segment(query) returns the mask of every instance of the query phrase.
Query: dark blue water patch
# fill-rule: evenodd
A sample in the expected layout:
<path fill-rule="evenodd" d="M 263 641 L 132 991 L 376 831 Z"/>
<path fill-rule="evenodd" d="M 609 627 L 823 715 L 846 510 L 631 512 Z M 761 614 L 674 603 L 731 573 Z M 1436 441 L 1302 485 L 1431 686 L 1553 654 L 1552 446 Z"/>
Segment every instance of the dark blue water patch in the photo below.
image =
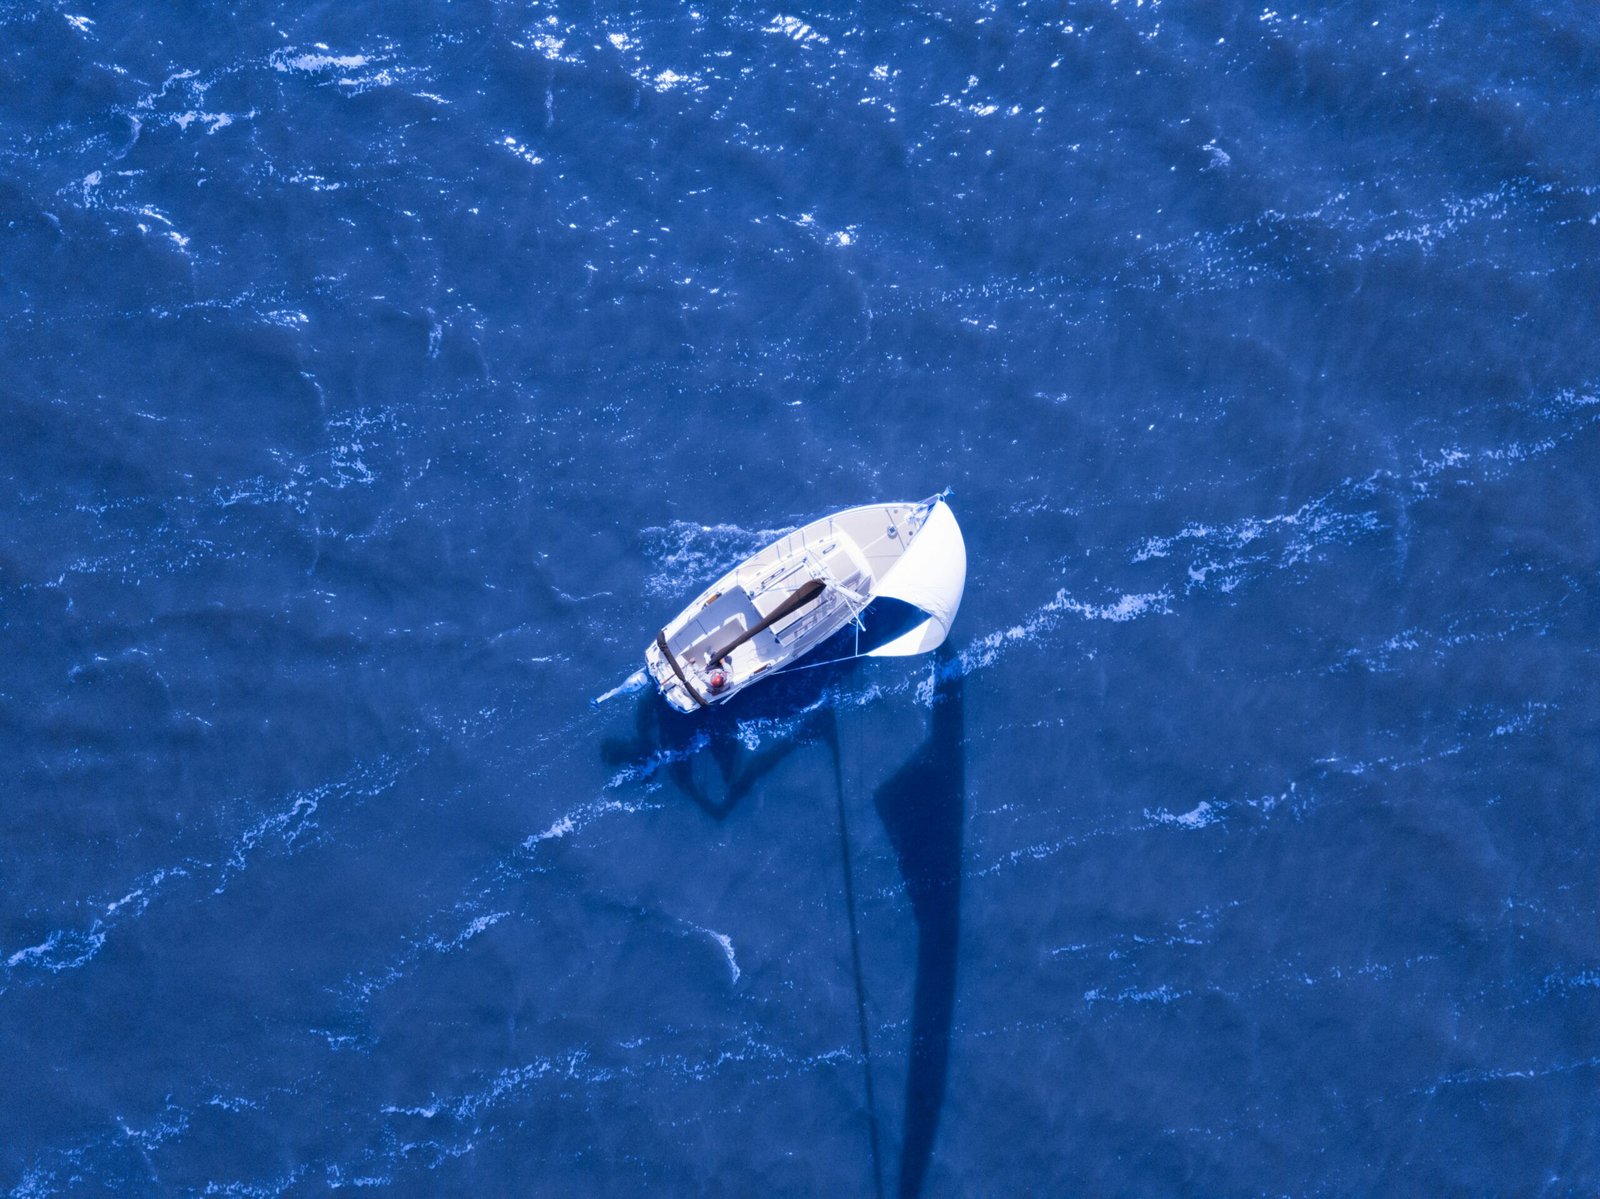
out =
<path fill-rule="evenodd" d="M 435 5 L 161 15 L 119 5 L 0 11 L 0 516 L 0 1026 L 13 1057 L 0 1098 L 0 1183 L 9 1193 L 309 1193 L 359 1184 L 404 1193 L 1591 1193 L 1600 1169 L 1589 1098 L 1596 1068 L 1595 653 L 1600 601 L 1595 294 L 1600 173 L 1589 125 L 1600 43 L 1576 10 L 1544 4 L 1183 10 L 1149 3 L 949 12 L 655 13 Z M 817 514 L 952 485 L 972 564 L 945 659 L 862 660 L 780 676 L 695 719 L 645 693 L 587 705 L 634 670 L 651 631 L 732 562 Z"/>

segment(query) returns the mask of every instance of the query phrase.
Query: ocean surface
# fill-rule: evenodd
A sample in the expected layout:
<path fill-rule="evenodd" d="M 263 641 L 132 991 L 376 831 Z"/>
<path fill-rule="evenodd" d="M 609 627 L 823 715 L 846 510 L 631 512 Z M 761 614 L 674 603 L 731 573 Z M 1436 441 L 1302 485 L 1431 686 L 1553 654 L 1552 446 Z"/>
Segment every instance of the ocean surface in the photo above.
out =
<path fill-rule="evenodd" d="M 721 1195 L 938 1196 L 1593 1195 L 1600 1190 L 1600 12 L 1550 0 L 1245 5 L 1147 0 L 785 7 L 483 3 L 4 3 L 0 2 L 0 1192 L 6 1195 Z M 705 716 L 679 717 L 648 691 L 590 704 L 636 669 L 655 630 L 721 570 L 790 527 L 858 502 L 918 499 L 949 486 L 972 563 L 963 608 L 942 652 L 778 677 Z"/>

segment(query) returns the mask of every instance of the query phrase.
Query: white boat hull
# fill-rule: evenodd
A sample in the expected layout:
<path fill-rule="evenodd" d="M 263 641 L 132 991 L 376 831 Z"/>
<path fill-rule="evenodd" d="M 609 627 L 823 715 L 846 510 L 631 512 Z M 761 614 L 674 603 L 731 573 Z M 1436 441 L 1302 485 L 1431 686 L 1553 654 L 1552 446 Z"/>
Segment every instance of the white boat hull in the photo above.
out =
<path fill-rule="evenodd" d="M 824 517 L 784 536 L 718 578 L 661 631 L 645 652 L 647 671 L 669 704 L 685 713 L 724 702 L 742 689 L 793 664 L 852 623 L 864 628 L 863 613 L 876 601 L 906 606 L 894 636 L 859 653 L 890 656 L 927 652 L 945 640 L 964 590 L 966 555 L 960 530 L 941 495 L 921 503 L 866 504 Z"/>

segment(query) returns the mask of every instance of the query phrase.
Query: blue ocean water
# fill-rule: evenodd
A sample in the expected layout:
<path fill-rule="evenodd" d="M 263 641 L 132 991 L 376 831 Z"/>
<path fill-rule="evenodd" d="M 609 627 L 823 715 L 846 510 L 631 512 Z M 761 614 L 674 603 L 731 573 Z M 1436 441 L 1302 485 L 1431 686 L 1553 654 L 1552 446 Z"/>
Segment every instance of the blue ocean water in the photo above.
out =
<path fill-rule="evenodd" d="M 0 1186 L 10 1195 L 310 1195 L 354 1186 L 407 1195 L 1593 1195 L 1600 1186 L 1599 498 L 1600 24 L 1590 7 L 1547 0 L 1274 6 L 1104 0 L 1043 4 L 601 7 L 560 3 L 198 4 L 0 3 Z M 635 669 L 653 632 L 720 570 L 789 527 L 857 502 L 916 499 L 949 485 L 972 560 L 963 611 L 937 658 L 853 663 L 778 679 L 705 716 L 677 717 L 649 693 L 588 705 Z"/>

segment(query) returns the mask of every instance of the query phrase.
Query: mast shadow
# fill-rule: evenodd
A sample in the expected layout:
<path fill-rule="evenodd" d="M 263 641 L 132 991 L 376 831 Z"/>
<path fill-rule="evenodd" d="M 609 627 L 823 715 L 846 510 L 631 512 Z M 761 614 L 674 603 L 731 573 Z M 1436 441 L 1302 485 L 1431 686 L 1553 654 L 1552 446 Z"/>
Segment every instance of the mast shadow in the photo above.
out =
<path fill-rule="evenodd" d="M 952 666 L 949 649 L 940 649 L 935 666 L 936 685 L 927 735 L 911 757 L 873 792 L 874 805 L 889 838 L 911 904 L 918 938 L 898 1191 L 900 1199 L 916 1199 L 923 1192 L 944 1103 L 957 980 L 966 789 L 964 679 Z M 876 1191 L 882 1195 L 878 1126 L 848 826 L 838 717 L 826 695 L 854 666 L 843 661 L 775 680 L 758 695 L 743 695 L 707 711 L 687 715 L 674 712 L 650 689 L 637 697 L 633 735 L 602 740 L 601 755 L 609 767 L 632 770 L 639 779 L 659 772 L 714 819 L 723 820 L 765 777 L 801 746 L 820 743 L 832 753 L 839 804 L 839 832 L 865 1084 L 865 1102 Z M 795 725 L 753 749 L 741 737 L 742 723 L 798 718 Z"/>
<path fill-rule="evenodd" d="M 964 679 L 950 667 L 948 651 L 941 650 L 936 668 L 938 678 L 928 736 L 910 759 L 874 793 L 874 802 L 897 858 L 919 935 L 898 1189 L 900 1199 L 916 1199 L 924 1187 L 945 1095 L 957 976 L 965 802 Z"/>

